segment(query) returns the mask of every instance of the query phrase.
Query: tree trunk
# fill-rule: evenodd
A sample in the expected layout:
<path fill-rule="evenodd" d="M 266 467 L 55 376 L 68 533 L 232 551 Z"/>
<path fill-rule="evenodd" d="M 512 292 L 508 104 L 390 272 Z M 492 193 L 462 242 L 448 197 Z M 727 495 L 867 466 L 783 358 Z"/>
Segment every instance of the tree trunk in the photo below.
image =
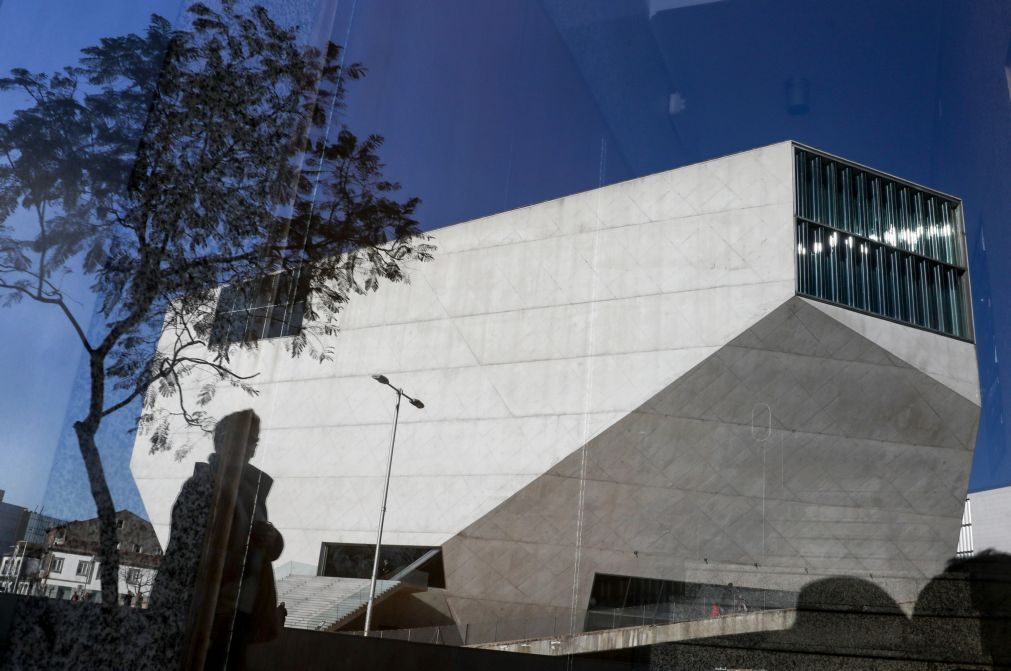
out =
<path fill-rule="evenodd" d="M 74 429 L 77 436 L 80 452 L 84 461 L 92 495 L 98 513 L 100 536 L 100 546 L 98 557 L 100 564 L 100 576 L 103 611 L 109 612 L 116 607 L 118 598 L 119 559 L 115 509 L 113 501 L 101 462 L 95 438 L 100 422 L 90 417 L 74 423 Z"/>

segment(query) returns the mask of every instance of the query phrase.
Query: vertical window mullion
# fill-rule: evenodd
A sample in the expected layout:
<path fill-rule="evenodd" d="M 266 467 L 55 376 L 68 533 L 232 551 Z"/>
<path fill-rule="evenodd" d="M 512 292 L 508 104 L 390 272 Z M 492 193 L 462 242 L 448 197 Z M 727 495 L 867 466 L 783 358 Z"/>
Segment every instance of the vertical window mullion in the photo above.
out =
<path fill-rule="evenodd" d="M 888 254 L 889 265 L 890 303 L 889 310 L 886 314 L 895 318 L 900 318 L 901 313 L 900 292 L 900 278 L 898 254 L 897 250 L 889 249 Z"/>
<path fill-rule="evenodd" d="M 850 190 L 851 186 L 850 181 L 850 176 L 851 170 L 847 167 L 843 167 L 840 172 L 840 198 L 839 196 L 841 215 L 841 219 L 844 229 L 850 232 L 859 232 L 854 223 L 852 213 L 852 199 Z"/>
<path fill-rule="evenodd" d="M 825 288 L 823 263 L 824 247 L 822 240 L 823 237 L 821 227 L 813 226 L 814 239 L 813 246 L 815 277 L 815 295 L 822 298 L 828 298 Z"/>
<path fill-rule="evenodd" d="M 919 300 L 917 264 L 917 259 L 911 256 L 907 256 L 906 261 L 907 293 L 910 307 L 909 312 L 909 321 L 914 324 L 922 324 L 922 318 Z"/>
<path fill-rule="evenodd" d="M 851 264 L 851 260 L 848 247 L 846 243 L 847 237 L 839 233 L 837 247 L 839 262 L 839 288 L 840 302 L 851 307 L 854 306 L 852 291 Z"/>
<path fill-rule="evenodd" d="M 958 304 L 954 270 L 950 268 L 945 271 L 946 279 L 946 301 L 948 305 L 949 316 L 952 326 L 952 333 L 959 334 Z"/>
<path fill-rule="evenodd" d="M 884 240 L 884 226 L 882 220 L 881 193 L 880 180 L 876 178 L 871 178 L 870 183 L 870 221 L 873 232 L 872 239 L 880 240 Z"/>
<path fill-rule="evenodd" d="M 828 214 L 827 223 L 834 228 L 842 228 L 841 223 L 838 218 L 837 176 L 837 167 L 835 161 L 828 161 L 826 168 L 826 183 Z"/>
<path fill-rule="evenodd" d="M 798 219 L 795 223 L 795 238 L 796 242 L 795 259 L 797 279 L 797 289 L 798 293 L 807 293 L 806 285 L 805 262 L 803 251 L 805 247 L 803 242 L 804 226 L 802 222 Z"/>
<path fill-rule="evenodd" d="M 931 271 L 933 276 L 933 290 L 932 295 L 934 308 L 933 309 L 936 316 L 937 326 L 938 330 L 950 332 L 949 324 L 944 310 L 942 274 L 941 265 L 932 263 Z"/>
<path fill-rule="evenodd" d="M 870 257 L 868 247 L 866 243 L 861 243 L 860 256 L 862 299 L 864 309 L 868 310 L 872 309 L 871 301 L 870 272 Z"/>

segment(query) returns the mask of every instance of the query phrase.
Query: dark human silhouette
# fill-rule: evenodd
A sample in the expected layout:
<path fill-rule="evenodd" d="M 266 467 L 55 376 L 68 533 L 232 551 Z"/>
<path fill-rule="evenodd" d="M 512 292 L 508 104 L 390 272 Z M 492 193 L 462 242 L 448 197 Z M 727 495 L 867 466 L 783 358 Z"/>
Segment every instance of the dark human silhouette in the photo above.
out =
<path fill-rule="evenodd" d="M 186 668 L 194 668 L 203 662 L 206 669 L 244 669 L 248 645 L 276 639 L 283 624 L 284 606 L 278 606 L 271 562 L 279 556 L 284 546 L 281 534 L 269 523 L 265 502 L 272 483 L 270 476 L 249 464 L 258 443 L 260 419 L 251 409 L 229 414 L 218 422 L 214 432 L 214 452 L 206 463 L 196 463 L 193 476 L 185 483 L 173 508 L 171 537 L 151 598 L 153 624 L 162 631 L 166 658 L 181 660 Z"/>
<path fill-rule="evenodd" d="M 887 591 L 878 585 L 860 578 L 840 576 L 815 580 L 805 585 L 797 595 L 795 624 L 781 631 L 724 635 L 706 639 L 656 647 L 653 658 L 654 668 L 700 669 L 725 668 L 774 668 L 788 671 L 815 668 L 836 671 L 876 668 L 889 669 L 1011 669 L 1011 555 L 986 549 L 972 557 L 952 559 L 944 572 L 934 577 L 919 593 L 911 619 Z"/>
<path fill-rule="evenodd" d="M 956 558 L 950 561 L 944 573 L 937 576 L 921 591 L 914 610 L 915 646 L 936 651 L 936 656 L 942 659 L 956 661 L 976 659 L 978 653 L 996 669 L 1011 669 L 1011 555 L 989 549 L 965 558 Z"/>

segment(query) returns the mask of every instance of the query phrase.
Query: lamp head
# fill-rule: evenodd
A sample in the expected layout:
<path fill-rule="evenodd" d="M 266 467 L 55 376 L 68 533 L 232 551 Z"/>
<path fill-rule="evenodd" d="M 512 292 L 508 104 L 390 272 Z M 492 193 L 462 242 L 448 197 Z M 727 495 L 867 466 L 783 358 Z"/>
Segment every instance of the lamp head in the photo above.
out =
<path fill-rule="evenodd" d="M 381 384 L 387 385 L 389 384 L 389 380 L 386 376 L 379 374 L 371 376 L 375 380 Z"/>
<path fill-rule="evenodd" d="M 411 398 L 410 403 L 417 408 L 421 409 L 425 407 L 422 401 L 421 401 L 417 399 L 412 399 Z"/>

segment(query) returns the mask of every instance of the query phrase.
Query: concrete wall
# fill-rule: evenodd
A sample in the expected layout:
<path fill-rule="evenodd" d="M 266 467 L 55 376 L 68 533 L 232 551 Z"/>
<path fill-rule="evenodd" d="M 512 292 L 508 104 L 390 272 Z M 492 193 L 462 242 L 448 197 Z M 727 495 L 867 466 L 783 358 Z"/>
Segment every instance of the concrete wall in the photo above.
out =
<path fill-rule="evenodd" d="M 395 397 L 369 377 L 381 372 L 427 404 L 402 409 L 384 538 L 390 544 L 444 546 L 448 601 L 458 623 L 585 609 L 595 572 L 795 590 L 816 576 L 850 574 L 876 580 L 900 601 L 912 599 L 921 583 L 941 569 L 956 541 L 979 410 L 974 348 L 971 344 L 795 296 L 792 143 L 782 143 L 435 231 L 436 261 L 410 270 L 411 283 L 386 287 L 347 306 L 330 365 L 290 358 L 276 340 L 236 359 L 239 371 L 258 374 L 256 398 L 223 388 L 209 410 L 218 416 L 242 407 L 256 408 L 264 422 L 255 464 L 276 478 L 267 506 L 287 545 L 280 561 L 316 562 L 321 542 L 374 543 Z M 198 447 L 186 455 L 149 455 L 142 437 L 131 465 L 152 521 L 166 543 L 171 503 L 194 463 L 210 451 L 206 440 L 177 426 L 176 442 L 195 436 Z"/>
<path fill-rule="evenodd" d="M 457 622 L 521 619 L 535 613 L 586 609 L 595 572 L 796 591 L 818 576 L 850 575 L 878 582 L 900 601 L 913 600 L 922 584 L 943 569 L 957 539 L 980 407 L 821 311 L 807 300 L 795 296 L 682 377 L 443 546 L 447 589 Z"/>
<path fill-rule="evenodd" d="M 333 363 L 322 366 L 306 358 L 291 360 L 279 342 L 264 342 L 257 353 L 238 355 L 238 369 L 259 374 L 257 399 L 223 388 L 209 411 L 219 415 L 241 407 L 254 407 L 265 420 L 255 463 L 277 480 L 268 501 L 272 520 L 286 537 L 284 560 L 316 563 L 321 541 L 374 543 L 394 396 L 369 378 L 380 371 L 427 403 L 422 412 L 406 405 L 402 412 L 384 539 L 393 544 L 440 545 L 658 392 L 794 294 L 791 144 L 782 143 L 435 231 L 436 260 L 411 270 L 411 284 L 381 287 L 376 294 L 353 300 L 344 314 Z M 176 428 L 177 443 L 193 436 L 198 446 L 182 460 L 171 454 L 150 455 L 144 436 L 136 446 L 131 466 L 150 516 L 165 544 L 172 502 L 193 465 L 210 451 L 206 439 Z"/>

